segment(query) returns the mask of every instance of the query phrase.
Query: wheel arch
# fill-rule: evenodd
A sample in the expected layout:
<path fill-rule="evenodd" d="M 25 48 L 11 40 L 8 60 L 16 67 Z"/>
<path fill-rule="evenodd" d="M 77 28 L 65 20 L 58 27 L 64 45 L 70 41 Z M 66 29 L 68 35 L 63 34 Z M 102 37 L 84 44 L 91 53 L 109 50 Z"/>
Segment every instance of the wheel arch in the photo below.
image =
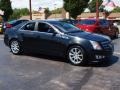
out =
<path fill-rule="evenodd" d="M 19 39 L 15 38 L 11 38 L 9 41 L 8 45 L 9 43 L 9 47 L 11 42 L 11 41 L 16 40 L 21 44 L 21 41 Z"/>
<path fill-rule="evenodd" d="M 87 52 L 84 46 L 79 44 L 71 44 L 67 47 L 66 54 L 67 56 L 67 53 L 70 48 L 70 47 L 77 46 L 81 47 L 84 51 L 86 54 L 88 53 Z M 86 55 L 86 56 L 87 56 L 87 55 Z"/>

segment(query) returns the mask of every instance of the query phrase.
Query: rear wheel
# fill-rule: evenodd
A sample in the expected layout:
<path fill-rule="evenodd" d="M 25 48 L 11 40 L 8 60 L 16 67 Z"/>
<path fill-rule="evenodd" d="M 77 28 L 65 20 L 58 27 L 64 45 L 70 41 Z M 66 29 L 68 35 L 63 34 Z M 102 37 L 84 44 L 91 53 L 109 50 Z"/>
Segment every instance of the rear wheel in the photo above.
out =
<path fill-rule="evenodd" d="M 83 49 L 79 46 L 73 46 L 69 48 L 67 55 L 69 62 L 74 65 L 80 65 L 84 63 L 85 61 L 85 53 Z"/>
<path fill-rule="evenodd" d="M 22 50 L 21 46 L 20 45 L 19 41 L 15 40 L 12 40 L 10 43 L 10 48 L 12 53 L 16 55 L 21 54 Z"/>

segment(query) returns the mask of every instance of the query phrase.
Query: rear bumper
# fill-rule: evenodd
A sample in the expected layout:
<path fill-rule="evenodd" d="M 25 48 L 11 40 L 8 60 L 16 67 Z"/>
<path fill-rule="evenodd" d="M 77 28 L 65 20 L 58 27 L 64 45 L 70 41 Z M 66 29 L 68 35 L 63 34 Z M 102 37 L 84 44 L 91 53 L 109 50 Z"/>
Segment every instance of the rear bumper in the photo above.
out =
<path fill-rule="evenodd" d="M 9 46 L 9 40 L 7 35 L 5 35 L 4 38 L 4 42 L 6 46 Z"/>

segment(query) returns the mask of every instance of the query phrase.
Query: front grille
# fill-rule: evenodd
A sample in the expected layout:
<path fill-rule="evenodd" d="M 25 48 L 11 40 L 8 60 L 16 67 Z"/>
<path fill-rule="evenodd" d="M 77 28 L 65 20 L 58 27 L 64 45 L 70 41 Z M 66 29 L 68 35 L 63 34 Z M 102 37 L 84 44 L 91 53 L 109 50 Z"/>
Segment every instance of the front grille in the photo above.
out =
<path fill-rule="evenodd" d="M 103 41 L 105 42 L 101 42 L 102 48 L 106 51 L 112 51 L 113 50 L 113 46 L 111 42 L 112 41 Z"/>

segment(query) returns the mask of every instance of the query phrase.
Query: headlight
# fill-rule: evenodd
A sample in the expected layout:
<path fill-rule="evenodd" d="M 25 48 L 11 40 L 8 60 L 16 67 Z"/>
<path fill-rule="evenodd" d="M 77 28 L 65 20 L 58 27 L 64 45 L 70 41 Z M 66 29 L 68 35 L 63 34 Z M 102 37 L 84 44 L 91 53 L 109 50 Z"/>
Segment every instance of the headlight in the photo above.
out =
<path fill-rule="evenodd" d="M 99 43 L 95 41 L 90 41 L 90 42 L 92 45 L 95 51 L 96 50 L 102 50 L 102 49 Z"/>

